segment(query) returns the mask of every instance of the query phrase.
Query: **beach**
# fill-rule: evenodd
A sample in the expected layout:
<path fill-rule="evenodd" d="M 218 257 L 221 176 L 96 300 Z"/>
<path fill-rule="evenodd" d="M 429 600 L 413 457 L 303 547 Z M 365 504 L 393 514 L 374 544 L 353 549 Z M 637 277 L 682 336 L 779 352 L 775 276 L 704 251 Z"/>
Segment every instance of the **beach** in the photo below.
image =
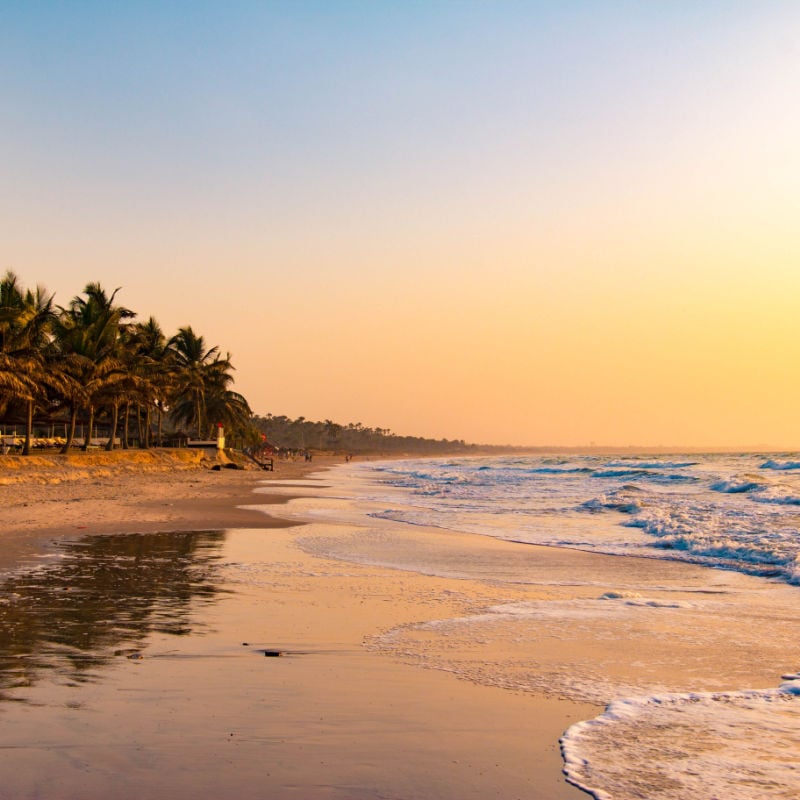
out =
<path fill-rule="evenodd" d="M 311 551 L 346 560 L 480 583 L 496 592 L 454 614 L 390 631 L 373 642 L 379 650 L 417 666 L 444 671 L 471 682 L 538 696 L 565 698 L 606 709 L 567 729 L 561 739 L 568 779 L 600 800 L 649 800 L 794 798 L 800 789 L 792 754 L 800 748 L 800 696 L 798 599 L 800 464 L 796 453 L 618 454 L 611 452 L 413 460 L 356 468 L 330 501 L 297 500 L 289 509 L 304 507 L 314 520 L 363 520 L 350 536 L 308 535 L 301 544 Z"/>
<path fill-rule="evenodd" d="M 280 461 L 275 472 L 255 470 L 211 470 L 214 461 L 200 453 L 174 451 L 166 455 L 157 451 L 142 453 L 116 451 L 110 454 L 96 453 L 72 455 L 66 458 L 39 456 L 24 457 L 4 456 L 0 463 L 0 505 L 3 510 L 3 547 L 0 551 L 0 570 L 10 568 L 58 540 L 71 539 L 91 533 L 144 533 L 244 526 L 271 527 L 287 524 L 273 517 L 238 508 L 251 502 L 253 489 L 262 481 L 272 478 L 296 479 L 310 472 L 309 465 L 299 461 Z M 259 503 L 286 502 L 288 498 L 263 495 Z"/>
<path fill-rule="evenodd" d="M 520 798 L 576 800 L 587 795 L 563 779 L 562 736 L 573 782 L 598 788 L 596 797 L 680 798 L 717 796 L 715 781 L 746 767 L 748 772 L 725 797 L 791 797 L 773 759 L 767 768 L 732 751 L 745 711 L 767 756 L 795 746 L 792 696 L 770 695 L 783 673 L 797 671 L 796 587 L 750 575 L 658 558 L 611 554 L 476 535 L 423 515 L 426 495 L 438 514 L 447 502 L 433 488 L 435 462 L 341 464 L 332 458 L 306 463 L 277 461 L 275 472 L 202 469 L 190 464 L 95 465 L 76 481 L 45 468 L 0 485 L 5 517 L 0 632 L 3 645 L 0 742 L 0 798 L 120 797 L 361 798 Z M 482 479 L 497 461 L 475 463 L 438 461 L 444 470 L 469 468 Z M 733 714 L 727 731 L 714 733 L 720 707 Z M 386 477 L 414 475 L 416 494 Z M 557 522 L 563 536 L 577 523 L 562 513 Z M 497 521 L 484 513 L 476 529 L 490 531 Z M 594 514 L 589 518 L 607 543 L 609 532 Z M 609 702 L 623 701 L 611 717 L 600 717 Z"/>
<path fill-rule="evenodd" d="M 207 797 L 400 798 L 471 797 L 569 798 L 583 795 L 562 780 L 558 738 L 567 726 L 598 711 L 594 706 L 474 684 L 437 670 L 420 669 L 369 645 L 383 633 L 496 599 L 497 592 L 481 584 L 343 562 L 320 556 L 297 545 L 303 526 L 279 518 L 287 500 L 325 486 L 324 460 L 311 465 L 278 461 L 275 473 L 230 470 L 108 471 L 90 480 L 47 482 L 47 469 L 0 487 L 5 514 L 3 564 L 7 577 L 1 610 L 30 620 L 23 647 L 6 617 L 5 665 L 0 752 L 0 798 Z M 189 590 L 183 569 L 176 568 L 140 589 L 131 576 L 101 582 L 110 562 L 120 571 L 134 559 L 134 575 L 182 563 L 188 549 L 201 554 L 210 548 L 225 592 L 174 603 Z M 184 532 L 171 556 L 159 531 Z M 112 593 L 112 597 L 84 608 L 87 593 Z M 120 585 L 129 596 L 126 609 L 115 594 Z M 74 550 L 55 549 L 54 542 L 76 542 Z M 265 657 L 264 650 L 278 650 L 283 657 Z M 81 621 L 88 617 L 95 622 L 90 632 Z"/>

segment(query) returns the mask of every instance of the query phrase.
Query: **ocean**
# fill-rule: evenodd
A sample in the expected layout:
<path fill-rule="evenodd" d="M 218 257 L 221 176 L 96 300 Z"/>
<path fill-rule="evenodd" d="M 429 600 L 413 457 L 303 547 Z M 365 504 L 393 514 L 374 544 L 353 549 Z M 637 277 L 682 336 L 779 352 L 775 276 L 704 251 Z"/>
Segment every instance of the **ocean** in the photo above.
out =
<path fill-rule="evenodd" d="M 382 634 L 368 645 L 426 668 L 446 670 L 464 679 L 518 691 L 541 692 L 605 706 L 605 712 L 565 730 L 561 743 L 568 780 L 600 800 L 649 800 L 797 798 L 800 794 L 800 620 L 800 455 L 679 454 L 667 456 L 538 455 L 354 463 L 338 468 L 330 491 L 299 505 L 305 519 L 354 523 L 361 532 L 348 540 L 309 535 L 300 542 L 309 551 L 336 558 L 449 577 L 476 579 L 495 586 L 502 601 L 452 619 L 433 619 Z M 536 561 L 537 548 L 516 548 L 506 557 L 479 559 L 464 554 L 448 556 L 426 544 L 426 533 L 480 535 L 523 544 L 598 554 L 597 558 L 545 569 Z"/>
<path fill-rule="evenodd" d="M 407 488 L 414 500 L 410 507 L 385 512 L 386 516 L 410 524 L 429 525 L 529 543 L 577 548 L 606 553 L 676 559 L 800 583 L 800 460 L 744 454 L 626 458 L 591 456 L 446 460 L 392 464 L 377 469 L 386 485 Z"/>

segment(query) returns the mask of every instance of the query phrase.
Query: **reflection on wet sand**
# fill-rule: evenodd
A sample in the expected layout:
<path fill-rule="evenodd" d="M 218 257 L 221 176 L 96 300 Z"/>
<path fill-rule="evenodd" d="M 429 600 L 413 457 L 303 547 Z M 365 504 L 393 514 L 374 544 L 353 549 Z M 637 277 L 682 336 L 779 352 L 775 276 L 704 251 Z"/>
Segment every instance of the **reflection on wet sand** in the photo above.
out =
<path fill-rule="evenodd" d="M 156 632 L 178 636 L 197 631 L 199 623 L 192 613 L 192 601 L 212 602 L 222 590 L 214 581 L 215 568 L 225 536 L 224 531 L 92 536 L 62 545 L 59 563 L 9 577 L 0 588 L 0 700 L 25 700 L 9 690 L 35 685 L 45 674 L 69 685 L 97 680 L 96 670 L 119 657 L 135 657 L 149 633 Z"/>
<path fill-rule="evenodd" d="M 17 800 L 94 798 L 191 800 L 230 796 L 242 800 L 376 800 L 389 797 L 482 799 L 498 795 L 545 800 L 576 798 L 579 791 L 563 782 L 557 740 L 568 723 L 590 717 L 597 709 L 530 697 L 456 680 L 441 671 L 416 669 L 363 648 L 366 636 L 461 609 L 463 592 L 496 599 L 495 589 L 325 559 L 297 548 L 297 529 L 229 529 L 225 533 L 87 538 L 78 546 L 66 546 L 59 563 L 14 579 L 0 590 L 0 646 L 7 654 L 0 668 L 0 687 L 13 702 L 0 703 L 0 796 Z M 283 651 L 288 657 L 265 658 L 265 651 Z"/>

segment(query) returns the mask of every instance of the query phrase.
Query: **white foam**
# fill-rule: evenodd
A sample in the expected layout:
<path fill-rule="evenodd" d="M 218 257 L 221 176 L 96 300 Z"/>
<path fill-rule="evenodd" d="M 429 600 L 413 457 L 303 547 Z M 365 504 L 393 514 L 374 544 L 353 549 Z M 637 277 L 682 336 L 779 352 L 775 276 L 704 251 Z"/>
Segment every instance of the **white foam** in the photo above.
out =
<path fill-rule="evenodd" d="M 591 549 L 614 554 L 630 553 L 683 560 L 756 574 L 767 574 L 794 580 L 791 568 L 800 550 L 800 534 L 795 514 L 800 494 L 800 461 L 767 461 L 755 456 L 726 455 L 689 458 L 612 460 L 597 456 L 474 459 L 394 463 L 381 473 L 382 479 L 408 490 L 411 502 L 393 507 L 390 518 L 410 524 L 427 525 L 541 544 Z"/>
<path fill-rule="evenodd" d="M 800 682 L 791 682 L 775 690 L 673 694 L 613 701 L 600 717 L 571 726 L 561 741 L 568 780 L 599 800 L 686 800 L 690 798 L 724 798 L 728 800 L 761 800 L 765 798 L 796 798 L 800 796 L 800 773 L 795 762 L 800 746 Z"/>
<path fill-rule="evenodd" d="M 613 702 L 599 719 L 573 726 L 563 740 L 570 778 L 599 798 L 665 800 L 724 798 L 732 800 L 800 797 L 795 768 L 783 754 L 800 752 L 800 673 L 789 672 L 781 689 L 721 692 L 710 690 L 746 685 L 758 674 L 768 686 L 786 667 L 797 643 L 797 589 L 787 584 L 800 579 L 800 535 L 795 498 L 800 498 L 800 461 L 780 461 L 758 473 L 764 457 L 734 455 L 681 459 L 613 462 L 601 457 L 432 460 L 381 465 L 380 484 L 370 481 L 374 466 L 362 472 L 364 479 L 349 495 L 358 497 L 362 515 L 373 513 L 361 536 L 345 547 L 324 536 L 299 538 L 309 549 L 341 558 L 434 574 L 460 575 L 432 561 L 426 548 L 389 551 L 399 525 L 413 525 L 413 541 L 424 542 L 425 526 L 533 543 L 692 562 L 781 578 L 785 584 L 711 569 L 703 580 L 657 578 L 650 586 L 639 583 L 632 568 L 630 582 L 594 583 L 584 575 L 547 585 L 581 585 L 581 597 L 489 603 L 481 609 L 466 603 L 460 618 L 431 620 L 377 635 L 369 644 L 415 664 L 446 671 L 472 681 L 523 691 L 552 693 L 584 702 Z M 511 573 L 493 573 L 491 564 L 470 564 L 469 574 L 502 587 Z M 330 518 L 356 519 L 356 513 L 332 504 Z M 309 517 L 322 520 L 327 512 L 310 511 L 310 501 L 298 501 Z M 385 537 L 387 548 L 368 548 L 374 537 Z M 536 649 L 535 642 L 549 640 L 553 647 Z M 628 649 L 616 646 L 623 631 Z M 514 584 L 527 582 L 515 571 Z"/>

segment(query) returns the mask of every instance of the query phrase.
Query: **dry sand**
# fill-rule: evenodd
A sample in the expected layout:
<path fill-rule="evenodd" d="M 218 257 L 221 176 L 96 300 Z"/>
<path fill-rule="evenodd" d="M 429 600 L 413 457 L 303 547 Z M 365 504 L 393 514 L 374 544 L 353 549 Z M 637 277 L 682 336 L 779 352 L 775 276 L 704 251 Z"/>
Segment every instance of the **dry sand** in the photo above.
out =
<path fill-rule="evenodd" d="M 203 609 L 203 635 L 179 637 L 151 629 L 140 654 L 121 648 L 113 659 L 99 658 L 83 671 L 20 684 L 9 695 L 26 702 L 0 704 L 0 798 L 245 798 L 459 798 L 511 797 L 562 800 L 586 796 L 563 782 L 557 738 L 572 722 L 594 716 L 598 707 L 460 680 L 441 671 L 424 669 L 364 646 L 384 631 L 462 611 L 466 594 L 472 603 L 491 602 L 497 593 L 477 581 L 443 579 L 397 570 L 352 564 L 311 554 L 298 545 L 304 529 L 278 518 L 287 497 L 252 492 L 264 481 L 297 479 L 326 466 L 319 458 L 313 464 L 278 462 L 274 473 L 201 469 L 196 463 L 146 460 L 132 468 L 123 463 L 78 461 L 66 467 L 43 463 L 20 468 L 12 464 L 0 474 L 3 515 L 2 570 L 40 561 L 35 556 L 56 542 L 93 534 L 245 528 L 227 535 L 224 552 L 229 576 L 241 569 L 248 581 Z M 500 544 L 461 536 L 464 547 L 484 546 L 490 555 Z M 277 648 L 288 654 L 280 659 L 264 659 L 262 649 Z M 270 505 L 271 515 L 236 506 Z M 47 611 L 37 618 L 40 628 L 48 622 Z M 114 613 L 106 623 L 121 626 Z M 51 619 L 67 618 L 56 608 Z"/>
<path fill-rule="evenodd" d="M 118 451 L 111 454 L 95 453 L 60 456 L 0 457 L 0 502 L 3 545 L 0 549 L 0 571 L 15 567 L 23 560 L 52 546 L 52 542 L 94 533 L 218 529 L 229 527 L 272 527 L 288 524 L 254 511 L 240 510 L 238 506 L 252 503 L 252 491 L 263 479 L 276 478 L 293 479 L 308 473 L 308 465 L 302 462 L 278 461 L 275 473 L 256 470 L 211 470 L 212 461 L 201 451 L 141 452 L 126 453 Z M 262 496 L 258 503 L 285 502 L 288 498 Z"/>

